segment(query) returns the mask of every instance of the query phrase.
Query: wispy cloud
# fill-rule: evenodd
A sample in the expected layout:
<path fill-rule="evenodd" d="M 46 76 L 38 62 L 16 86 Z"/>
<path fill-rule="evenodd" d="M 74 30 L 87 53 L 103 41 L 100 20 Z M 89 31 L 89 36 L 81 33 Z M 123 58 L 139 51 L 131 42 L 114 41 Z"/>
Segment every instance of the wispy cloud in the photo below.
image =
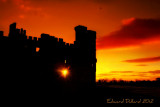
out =
<path fill-rule="evenodd" d="M 111 73 L 133 73 L 135 71 L 111 71 Z"/>
<path fill-rule="evenodd" d="M 145 64 L 137 64 L 139 65 L 135 65 L 138 66 L 149 66 Z"/>
<path fill-rule="evenodd" d="M 141 58 L 135 59 L 125 60 L 122 62 L 134 63 L 138 63 L 151 62 L 159 62 L 160 60 L 160 56 L 156 56 L 158 57 L 151 57 Z"/>
<path fill-rule="evenodd" d="M 156 70 L 154 71 L 148 71 L 148 73 L 155 74 L 159 74 L 160 76 L 160 70 Z"/>

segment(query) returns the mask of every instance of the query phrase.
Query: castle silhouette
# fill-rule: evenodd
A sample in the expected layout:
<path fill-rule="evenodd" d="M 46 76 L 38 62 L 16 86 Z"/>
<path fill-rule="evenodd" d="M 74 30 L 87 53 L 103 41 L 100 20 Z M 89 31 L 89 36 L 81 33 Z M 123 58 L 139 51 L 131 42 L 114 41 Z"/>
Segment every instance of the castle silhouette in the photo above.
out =
<path fill-rule="evenodd" d="M 57 38 L 48 34 L 41 34 L 40 38 L 30 36 L 26 36 L 26 30 L 16 28 L 16 22 L 10 25 L 9 33 L 8 37 L 3 35 L 3 31 L 0 31 L 0 47 L 1 65 L 0 69 L 3 83 L 3 88 L 7 94 L 12 96 L 17 95 L 22 97 L 31 95 L 35 97 L 40 96 L 51 95 L 60 96 L 58 92 L 62 93 L 65 96 L 68 92 L 71 96 L 71 92 L 75 97 L 75 93 L 80 95 L 83 93 L 91 95 L 94 89 L 96 80 L 95 81 L 96 71 L 96 32 L 91 30 L 87 30 L 87 27 L 79 25 L 75 27 L 76 39 L 73 44 L 65 43 L 62 38 Z M 70 72 L 66 77 L 62 77 L 60 73 L 61 69 L 66 69 Z"/>

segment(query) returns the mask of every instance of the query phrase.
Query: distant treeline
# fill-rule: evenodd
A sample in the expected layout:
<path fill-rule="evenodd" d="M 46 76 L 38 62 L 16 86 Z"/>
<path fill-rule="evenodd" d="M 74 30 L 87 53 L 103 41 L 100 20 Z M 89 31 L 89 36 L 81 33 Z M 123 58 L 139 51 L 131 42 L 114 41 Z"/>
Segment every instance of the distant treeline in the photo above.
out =
<path fill-rule="evenodd" d="M 107 85 L 105 86 L 110 85 L 119 85 L 128 86 L 132 86 L 147 87 L 160 87 L 160 78 L 155 78 L 157 79 L 152 81 L 148 80 L 141 80 L 131 81 L 119 80 L 115 80 L 115 79 L 110 81 L 106 80 L 99 80 L 97 81 L 97 85 L 103 85 L 103 86 Z"/>

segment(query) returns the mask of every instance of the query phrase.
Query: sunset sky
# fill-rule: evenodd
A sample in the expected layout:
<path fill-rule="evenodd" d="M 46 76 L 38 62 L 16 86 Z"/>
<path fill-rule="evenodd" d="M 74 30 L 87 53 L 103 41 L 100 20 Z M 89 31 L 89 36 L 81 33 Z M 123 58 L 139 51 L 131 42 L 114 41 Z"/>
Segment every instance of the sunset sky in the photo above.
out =
<path fill-rule="evenodd" d="M 160 77 L 160 0 L 0 0 L 0 31 L 4 31 L 4 35 L 8 36 L 9 26 L 11 23 L 16 22 L 18 28 L 23 28 L 27 30 L 27 36 L 40 37 L 41 33 L 46 33 L 64 39 L 64 41 L 69 43 L 73 43 L 75 39 L 75 34 L 74 27 L 78 25 L 83 25 L 88 27 L 88 29 L 93 30 L 97 32 L 97 68 L 96 79 L 107 79 L 112 80 L 113 78 L 117 79 L 128 80 L 153 80 L 158 77 Z"/>

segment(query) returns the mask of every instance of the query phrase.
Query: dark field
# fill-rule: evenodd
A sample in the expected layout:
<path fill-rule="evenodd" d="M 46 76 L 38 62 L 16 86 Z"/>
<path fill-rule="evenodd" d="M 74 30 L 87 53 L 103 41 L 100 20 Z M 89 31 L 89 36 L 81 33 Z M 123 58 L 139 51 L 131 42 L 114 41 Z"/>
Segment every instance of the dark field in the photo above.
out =
<path fill-rule="evenodd" d="M 98 100 L 96 101 L 99 101 L 99 104 L 108 104 L 119 103 L 117 104 L 126 103 L 131 104 L 136 103 L 136 104 L 140 103 L 149 104 L 156 103 L 160 104 L 160 88 L 158 87 L 145 87 L 133 86 L 113 85 L 97 85 L 97 89 L 98 95 L 97 94 Z"/>

